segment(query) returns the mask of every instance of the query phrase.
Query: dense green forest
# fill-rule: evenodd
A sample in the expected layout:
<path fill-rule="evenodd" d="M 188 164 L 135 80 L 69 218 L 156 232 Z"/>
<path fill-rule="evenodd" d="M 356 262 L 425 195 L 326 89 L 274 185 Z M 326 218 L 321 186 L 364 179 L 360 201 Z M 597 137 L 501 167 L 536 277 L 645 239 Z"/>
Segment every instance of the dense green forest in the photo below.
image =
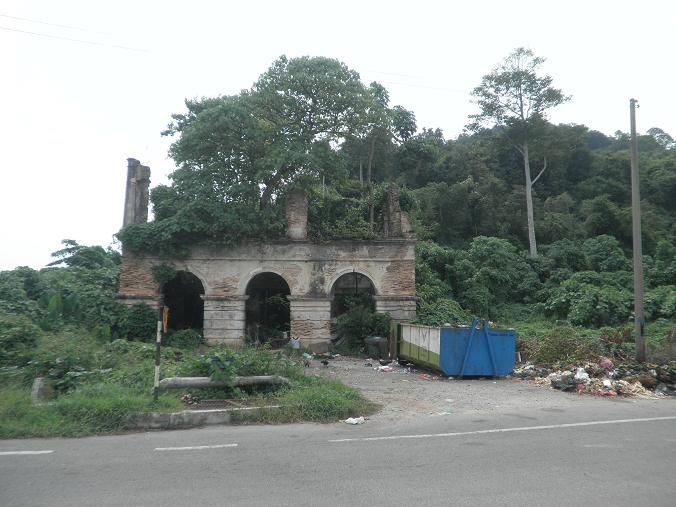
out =
<path fill-rule="evenodd" d="M 528 305 L 517 310 L 583 326 L 599 327 L 627 323 L 632 313 L 631 237 L 629 136 L 619 131 L 610 136 L 577 124 L 554 125 L 546 120 L 547 110 L 569 99 L 537 70 L 543 60 L 525 49 L 516 49 L 472 91 L 478 113 L 469 118 L 467 131 L 456 139 L 447 140 L 439 129 L 417 128 L 414 113 L 399 106 L 391 106 L 387 90 L 375 82 L 365 87 L 355 73 L 337 61 L 323 58 L 280 59 L 248 90 L 236 95 L 186 102 L 187 113 L 176 115 L 166 134 L 175 137 L 170 153 L 178 165 L 170 185 L 152 190 L 155 222 L 131 226 L 118 235 L 127 248 L 179 256 L 181 247 L 199 241 L 217 244 L 281 236 L 284 230 L 283 205 L 286 190 L 300 186 L 310 194 L 309 233 L 314 240 L 377 237 L 385 186 L 395 181 L 401 188 L 402 207 L 409 212 L 419 239 L 417 279 L 421 321 L 432 323 L 463 319 L 469 314 L 514 320 L 508 305 Z M 668 134 L 656 127 L 639 137 L 647 320 L 673 318 L 676 307 L 676 145 Z M 529 238 L 528 185 L 532 203 L 534 238 Z M 523 172 L 526 158 L 532 172 L 527 183 Z"/>
<path fill-rule="evenodd" d="M 593 330 L 629 324 L 632 317 L 631 237 L 629 136 L 619 130 L 612 137 L 580 124 L 550 124 L 545 112 L 568 98 L 552 86 L 552 79 L 538 74 L 539 59 L 518 49 L 478 85 L 473 93 L 478 114 L 468 120 L 468 130 L 456 139 L 446 139 L 440 129 L 418 128 L 414 113 L 391 103 L 386 89 L 377 83 L 363 84 L 357 73 L 335 60 L 324 58 L 280 58 L 250 89 L 231 96 L 186 101 L 187 112 L 175 115 L 165 134 L 175 138 L 170 153 L 177 165 L 170 185 L 152 189 L 153 221 L 129 226 L 118 235 L 125 248 L 168 256 L 183 256 L 186 246 L 198 243 L 222 244 L 284 236 L 284 199 L 290 188 L 304 188 L 310 197 L 309 233 L 313 240 L 377 238 L 386 186 L 395 182 L 401 189 L 401 206 L 409 213 L 420 242 L 417 251 L 417 281 L 420 321 L 431 324 L 465 321 L 474 315 L 529 329 L 536 338 L 539 330 L 567 324 Z M 4 323 L 12 323 L 21 336 L 37 335 L 71 325 L 82 326 L 103 340 L 146 335 L 143 310 L 124 309 L 114 300 L 120 255 L 99 247 L 86 247 L 70 242 L 56 255 L 63 265 L 36 271 L 25 267 L 0 273 L 0 312 Z M 671 331 L 676 307 L 676 142 L 657 126 L 639 137 L 647 321 L 655 323 L 655 344 Z M 510 115 L 496 109 L 496 93 L 510 93 L 514 84 L 529 83 L 528 115 Z M 22 354 L 23 341 L 2 329 L 1 363 L 14 364 L 9 356 Z M 524 162 L 528 158 L 536 252 L 530 237 Z"/>

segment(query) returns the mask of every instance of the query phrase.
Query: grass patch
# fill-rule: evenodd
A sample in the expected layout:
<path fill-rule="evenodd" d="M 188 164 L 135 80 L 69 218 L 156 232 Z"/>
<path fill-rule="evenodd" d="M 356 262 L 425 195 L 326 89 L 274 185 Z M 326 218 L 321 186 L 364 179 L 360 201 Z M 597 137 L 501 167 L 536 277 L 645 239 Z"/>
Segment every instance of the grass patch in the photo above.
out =
<path fill-rule="evenodd" d="M 368 415 L 373 413 L 377 410 L 378 406 L 364 398 L 358 391 L 339 382 L 321 377 L 305 377 L 303 381 L 277 394 L 276 399 L 281 408 L 273 411 L 263 411 L 260 415 L 258 422 L 276 423 L 286 423 L 307 421 L 316 422 L 333 422 L 350 417 Z"/>
<path fill-rule="evenodd" d="M 178 411 L 189 408 L 178 399 L 185 393 L 196 394 L 200 399 L 240 398 L 255 406 L 278 404 L 285 406 L 281 410 L 261 412 L 260 422 L 275 423 L 307 421 L 327 422 L 372 412 L 375 408 L 355 390 L 325 378 L 306 377 L 300 356 L 264 349 L 245 348 L 234 350 L 216 346 L 203 355 L 194 350 L 163 347 L 161 355 L 162 378 L 177 376 L 208 376 L 214 374 L 215 365 L 227 365 L 221 374 L 228 378 L 235 375 L 281 375 L 292 381 L 292 387 L 280 389 L 270 386 L 247 389 L 232 388 L 216 390 L 174 390 L 165 392 L 155 404 L 151 398 L 154 364 L 154 345 L 121 340 L 105 343 L 98 341 L 81 329 L 66 329 L 42 338 L 33 352 L 33 359 L 23 366 L 7 366 L 0 369 L 0 438 L 47 437 L 74 437 L 119 432 L 130 428 L 131 417 L 139 412 Z M 55 399 L 48 403 L 33 406 L 30 396 L 30 385 L 34 376 L 44 376 L 55 389 Z"/>
<path fill-rule="evenodd" d="M 135 392 L 115 385 L 99 384 L 84 386 L 71 393 L 63 395 L 53 402 L 40 405 L 32 405 L 29 390 L 17 384 L 0 387 L 0 438 L 52 437 L 56 436 L 73 437 L 119 432 L 127 429 L 130 417 L 137 412 L 150 411 L 166 411 L 181 410 L 181 405 L 175 397 L 167 395 L 161 396 L 157 403 L 154 403 L 148 393 Z"/>

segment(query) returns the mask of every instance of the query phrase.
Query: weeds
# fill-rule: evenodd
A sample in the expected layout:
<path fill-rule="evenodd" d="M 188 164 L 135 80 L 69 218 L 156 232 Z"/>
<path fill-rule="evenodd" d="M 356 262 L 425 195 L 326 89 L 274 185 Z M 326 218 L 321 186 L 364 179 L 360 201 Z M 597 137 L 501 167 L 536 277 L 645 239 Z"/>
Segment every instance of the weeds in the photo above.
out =
<path fill-rule="evenodd" d="M 281 407 L 278 411 L 269 413 L 268 418 L 275 422 L 293 422 L 304 421 L 325 422 L 334 421 L 357 415 L 367 415 L 374 412 L 377 407 L 361 396 L 359 392 L 336 381 L 318 377 L 308 377 L 302 382 L 293 388 L 287 390 L 278 397 Z"/>
<path fill-rule="evenodd" d="M 69 394 L 61 396 L 54 402 L 42 405 L 32 405 L 28 389 L 15 383 L 0 388 L 0 438 L 38 437 L 61 436 L 70 437 L 109 433 L 125 430 L 134 413 L 150 410 L 158 411 L 175 410 L 181 406 L 174 396 L 161 396 L 157 403 L 152 402 L 148 393 L 136 392 L 115 385 L 99 384 L 83 387 Z"/>

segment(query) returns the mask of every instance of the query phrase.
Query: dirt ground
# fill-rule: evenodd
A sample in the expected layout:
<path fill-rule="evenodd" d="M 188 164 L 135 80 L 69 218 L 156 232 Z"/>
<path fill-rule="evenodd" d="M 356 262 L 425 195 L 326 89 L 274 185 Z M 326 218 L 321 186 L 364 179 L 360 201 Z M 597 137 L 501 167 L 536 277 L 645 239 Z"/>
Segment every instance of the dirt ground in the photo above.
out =
<path fill-rule="evenodd" d="M 409 368 L 399 366 L 396 362 L 390 363 L 394 370 L 390 372 L 378 371 L 379 364 L 377 360 L 368 360 L 342 356 L 330 360 L 327 367 L 315 359 L 306 371 L 339 380 L 345 384 L 359 389 L 366 398 L 382 405 L 382 410 L 371 417 L 383 421 L 397 421 L 425 417 L 439 417 L 451 415 L 479 415 L 519 413 L 530 409 L 557 412 L 571 406 L 597 406 L 609 401 L 598 397 L 570 394 L 537 385 L 531 381 L 508 377 L 496 379 L 458 379 L 446 378 L 434 372 L 422 370 L 416 366 Z M 364 366 L 369 361 L 373 366 Z M 617 402 L 631 402 L 618 399 Z"/>

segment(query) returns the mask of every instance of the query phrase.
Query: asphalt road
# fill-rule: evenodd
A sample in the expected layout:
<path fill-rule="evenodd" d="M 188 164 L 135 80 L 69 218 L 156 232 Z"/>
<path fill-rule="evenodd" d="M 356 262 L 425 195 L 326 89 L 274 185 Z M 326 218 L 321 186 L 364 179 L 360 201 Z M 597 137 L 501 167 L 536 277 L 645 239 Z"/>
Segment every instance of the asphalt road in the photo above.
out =
<path fill-rule="evenodd" d="M 676 400 L 601 400 L 562 408 L 553 405 L 485 415 L 453 414 L 407 419 L 400 423 L 376 417 L 359 426 L 306 424 L 275 426 L 227 426 L 181 431 L 141 433 L 79 439 L 39 439 L 0 441 L 0 506 L 96 506 L 305 505 L 554 505 L 673 506 L 676 502 Z"/>

